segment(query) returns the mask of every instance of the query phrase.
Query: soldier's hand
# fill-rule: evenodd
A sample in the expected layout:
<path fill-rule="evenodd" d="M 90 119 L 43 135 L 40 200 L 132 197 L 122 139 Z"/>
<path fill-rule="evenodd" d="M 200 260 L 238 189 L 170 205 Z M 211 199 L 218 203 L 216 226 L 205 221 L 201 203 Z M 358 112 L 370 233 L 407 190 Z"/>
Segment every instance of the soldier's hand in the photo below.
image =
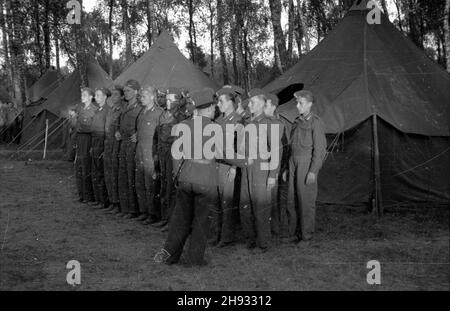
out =
<path fill-rule="evenodd" d="M 152 175 L 152 179 L 155 180 L 156 180 L 158 176 L 157 173 L 153 173 Z"/>
<path fill-rule="evenodd" d="M 287 182 L 288 172 L 286 169 L 282 174 L 282 178 L 283 182 Z"/>
<path fill-rule="evenodd" d="M 233 182 L 235 178 L 236 174 L 236 168 L 232 167 L 231 167 L 228 172 L 228 180 L 229 182 Z"/>
<path fill-rule="evenodd" d="M 306 185 L 310 185 L 315 183 L 316 181 L 316 174 L 312 172 L 310 172 L 307 174 L 306 181 Z"/>
<path fill-rule="evenodd" d="M 115 135 L 116 140 L 120 141 L 122 138 L 120 132 L 116 132 Z"/>
<path fill-rule="evenodd" d="M 252 158 L 249 158 L 247 161 L 247 165 L 249 166 L 253 165 L 254 161 Z"/>
<path fill-rule="evenodd" d="M 130 140 L 131 142 L 136 143 L 137 141 L 137 137 L 136 133 L 132 135 L 131 134 Z"/>
<path fill-rule="evenodd" d="M 268 190 L 271 190 L 276 184 L 276 178 L 270 177 L 269 177 L 267 181 L 267 186 Z"/>

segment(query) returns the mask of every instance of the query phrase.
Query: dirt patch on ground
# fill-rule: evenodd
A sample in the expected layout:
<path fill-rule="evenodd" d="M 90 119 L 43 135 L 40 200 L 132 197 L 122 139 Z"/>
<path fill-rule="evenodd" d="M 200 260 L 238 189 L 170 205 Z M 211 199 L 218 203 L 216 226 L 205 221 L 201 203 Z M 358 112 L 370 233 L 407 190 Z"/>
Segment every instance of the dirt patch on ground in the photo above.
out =
<path fill-rule="evenodd" d="M 248 250 L 241 244 L 223 249 L 209 248 L 207 252 L 208 266 L 200 268 L 190 268 L 155 264 L 152 259 L 155 253 L 163 244 L 166 235 L 157 230 L 129 220 L 121 220 L 86 206 L 74 203 L 76 199 L 72 165 L 67 162 L 18 162 L 4 159 L 0 163 L 0 290 L 362 290 L 449 290 L 449 208 L 425 208 L 407 212 L 389 213 L 381 221 L 361 211 L 339 207 L 323 206 L 318 208 L 316 237 L 314 241 L 296 245 L 284 244 L 273 248 L 266 254 L 257 254 Z M 81 263 L 81 285 L 75 288 L 66 284 L 66 263 L 74 258 Z M 369 260 L 378 260 L 381 264 L 381 286 L 369 286 L 366 281 L 367 270 L 366 265 Z"/>

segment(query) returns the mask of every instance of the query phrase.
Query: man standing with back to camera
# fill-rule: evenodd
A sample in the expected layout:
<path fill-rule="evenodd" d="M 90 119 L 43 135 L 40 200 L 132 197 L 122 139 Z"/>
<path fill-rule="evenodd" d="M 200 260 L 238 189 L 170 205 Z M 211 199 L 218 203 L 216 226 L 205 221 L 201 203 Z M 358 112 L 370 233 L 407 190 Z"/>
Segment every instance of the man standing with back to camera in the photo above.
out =
<path fill-rule="evenodd" d="M 208 159 L 204 154 L 199 158 L 195 156 L 197 150 L 203 150 L 205 143 L 210 137 L 203 134 L 198 140 L 193 138 L 196 134 L 194 129 L 198 126 L 202 128 L 202 134 L 205 127 L 213 123 L 212 119 L 215 113 L 214 93 L 212 89 L 207 88 L 190 94 L 195 106 L 195 116 L 182 122 L 176 127 L 187 126 L 191 131 L 187 133 L 181 131 L 180 135 L 191 135 L 186 138 L 194 143 L 191 150 L 181 150 L 184 160 L 176 162 L 175 168 L 179 173 L 179 183 L 176 193 L 176 203 L 170 223 L 168 236 L 163 249 L 156 254 L 155 261 L 159 263 L 175 264 L 179 262 L 186 240 L 190 236 L 189 246 L 186 251 L 185 259 L 188 266 L 205 264 L 204 255 L 207 244 L 209 226 L 208 215 L 217 202 L 217 168 L 215 159 Z M 201 144 L 195 144 L 196 140 Z"/>

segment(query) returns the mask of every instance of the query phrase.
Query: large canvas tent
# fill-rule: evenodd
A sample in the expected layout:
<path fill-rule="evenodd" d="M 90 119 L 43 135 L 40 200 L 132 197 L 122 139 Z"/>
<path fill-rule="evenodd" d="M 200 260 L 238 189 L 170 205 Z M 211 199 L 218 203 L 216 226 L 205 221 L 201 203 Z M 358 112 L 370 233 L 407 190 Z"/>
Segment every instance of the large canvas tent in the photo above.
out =
<path fill-rule="evenodd" d="M 68 113 L 68 108 L 78 104 L 81 100 L 80 96 L 81 80 L 79 70 L 75 70 L 49 94 L 48 94 L 41 104 L 27 109 L 24 118 L 24 129 L 22 140 L 22 144 L 26 144 L 23 149 L 42 149 L 44 145 L 43 137 L 44 138 L 47 119 L 49 125 L 48 134 L 48 148 L 53 149 L 62 147 L 65 139 L 64 130 L 65 128 L 64 123 Z M 93 89 L 101 87 L 111 87 L 112 81 L 106 72 L 103 70 L 95 59 L 89 58 L 87 65 L 87 74 L 88 86 Z"/>
<path fill-rule="evenodd" d="M 450 75 L 430 59 L 408 39 L 382 14 L 380 24 L 369 24 L 366 19 L 368 12 L 365 1 L 358 0 L 332 32 L 298 63 L 278 78 L 264 87 L 266 91 L 279 93 L 293 84 L 302 85 L 316 95 L 315 111 L 323 118 L 329 139 L 330 152 L 319 177 L 319 201 L 333 203 L 347 203 L 368 202 L 376 198 L 381 199 L 384 206 L 396 205 L 402 202 L 450 202 L 449 159 L 449 123 Z M 292 123 L 298 114 L 292 94 L 280 100 L 286 103 L 280 107 L 280 114 Z"/>
<path fill-rule="evenodd" d="M 185 57 L 179 50 L 173 41 L 173 39 L 166 31 L 162 31 L 154 43 L 146 53 L 124 71 L 115 81 L 116 84 L 124 85 L 130 79 L 134 79 L 140 82 L 142 86 L 151 85 L 162 91 L 170 87 L 184 88 L 190 91 L 192 91 L 206 87 L 217 89 L 217 84 L 213 81 L 194 64 Z"/>
<path fill-rule="evenodd" d="M 58 87 L 58 73 L 55 69 L 50 69 L 35 83 L 27 90 L 27 97 L 31 105 L 37 103 L 48 96 L 54 89 Z"/>

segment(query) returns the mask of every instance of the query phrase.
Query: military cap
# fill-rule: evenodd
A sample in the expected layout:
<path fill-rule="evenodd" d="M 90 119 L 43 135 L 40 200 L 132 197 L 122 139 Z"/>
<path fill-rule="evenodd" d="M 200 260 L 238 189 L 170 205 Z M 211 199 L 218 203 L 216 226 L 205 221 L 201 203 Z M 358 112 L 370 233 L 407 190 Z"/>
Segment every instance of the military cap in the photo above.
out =
<path fill-rule="evenodd" d="M 237 86 L 233 85 L 224 85 L 221 89 L 216 92 L 216 94 L 218 97 L 225 94 L 240 95 L 244 95 L 245 93 L 245 91 L 241 88 Z"/>
<path fill-rule="evenodd" d="M 91 96 L 95 96 L 95 94 L 93 90 L 91 88 L 87 87 L 82 87 L 81 90 L 81 92 L 86 92 Z"/>
<path fill-rule="evenodd" d="M 249 103 L 249 99 L 244 99 L 246 100 L 243 100 L 241 104 L 244 109 L 246 109 L 248 107 Z"/>
<path fill-rule="evenodd" d="M 314 96 L 312 92 L 307 90 L 302 90 L 294 93 L 294 96 L 297 98 L 304 98 L 311 102 L 314 102 Z"/>
<path fill-rule="evenodd" d="M 278 106 L 279 105 L 279 101 L 278 96 L 272 93 L 267 93 L 266 96 L 267 99 L 271 101 L 271 102 L 274 106 Z"/>
<path fill-rule="evenodd" d="M 119 91 L 119 92 L 123 97 L 124 92 L 123 91 L 123 87 L 121 85 L 118 84 L 114 85 L 111 89 L 111 91 Z"/>
<path fill-rule="evenodd" d="M 128 80 L 124 86 L 125 89 L 127 87 L 135 90 L 140 90 L 141 87 L 138 81 L 136 80 L 130 79 L 132 80 Z"/>
<path fill-rule="evenodd" d="M 203 89 L 193 92 L 190 95 L 191 100 L 196 109 L 201 109 L 209 107 L 209 106 L 214 104 L 214 90 L 210 88 L 203 88 Z"/>
<path fill-rule="evenodd" d="M 180 89 L 179 88 L 171 87 L 169 88 L 168 88 L 166 93 L 167 95 L 172 94 L 174 94 L 178 100 L 179 99 L 182 97 L 182 93 Z"/>
<path fill-rule="evenodd" d="M 108 97 L 112 96 L 111 95 L 111 91 L 107 88 L 97 88 L 96 91 L 100 91 L 105 95 Z"/>
<path fill-rule="evenodd" d="M 250 90 L 248 94 L 250 99 L 251 98 L 257 96 L 262 96 L 260 95 L 266 96 L 267 93 L 263 91 L 264 90 L 257 88 L 253 88 L 255 89 Z"/>

